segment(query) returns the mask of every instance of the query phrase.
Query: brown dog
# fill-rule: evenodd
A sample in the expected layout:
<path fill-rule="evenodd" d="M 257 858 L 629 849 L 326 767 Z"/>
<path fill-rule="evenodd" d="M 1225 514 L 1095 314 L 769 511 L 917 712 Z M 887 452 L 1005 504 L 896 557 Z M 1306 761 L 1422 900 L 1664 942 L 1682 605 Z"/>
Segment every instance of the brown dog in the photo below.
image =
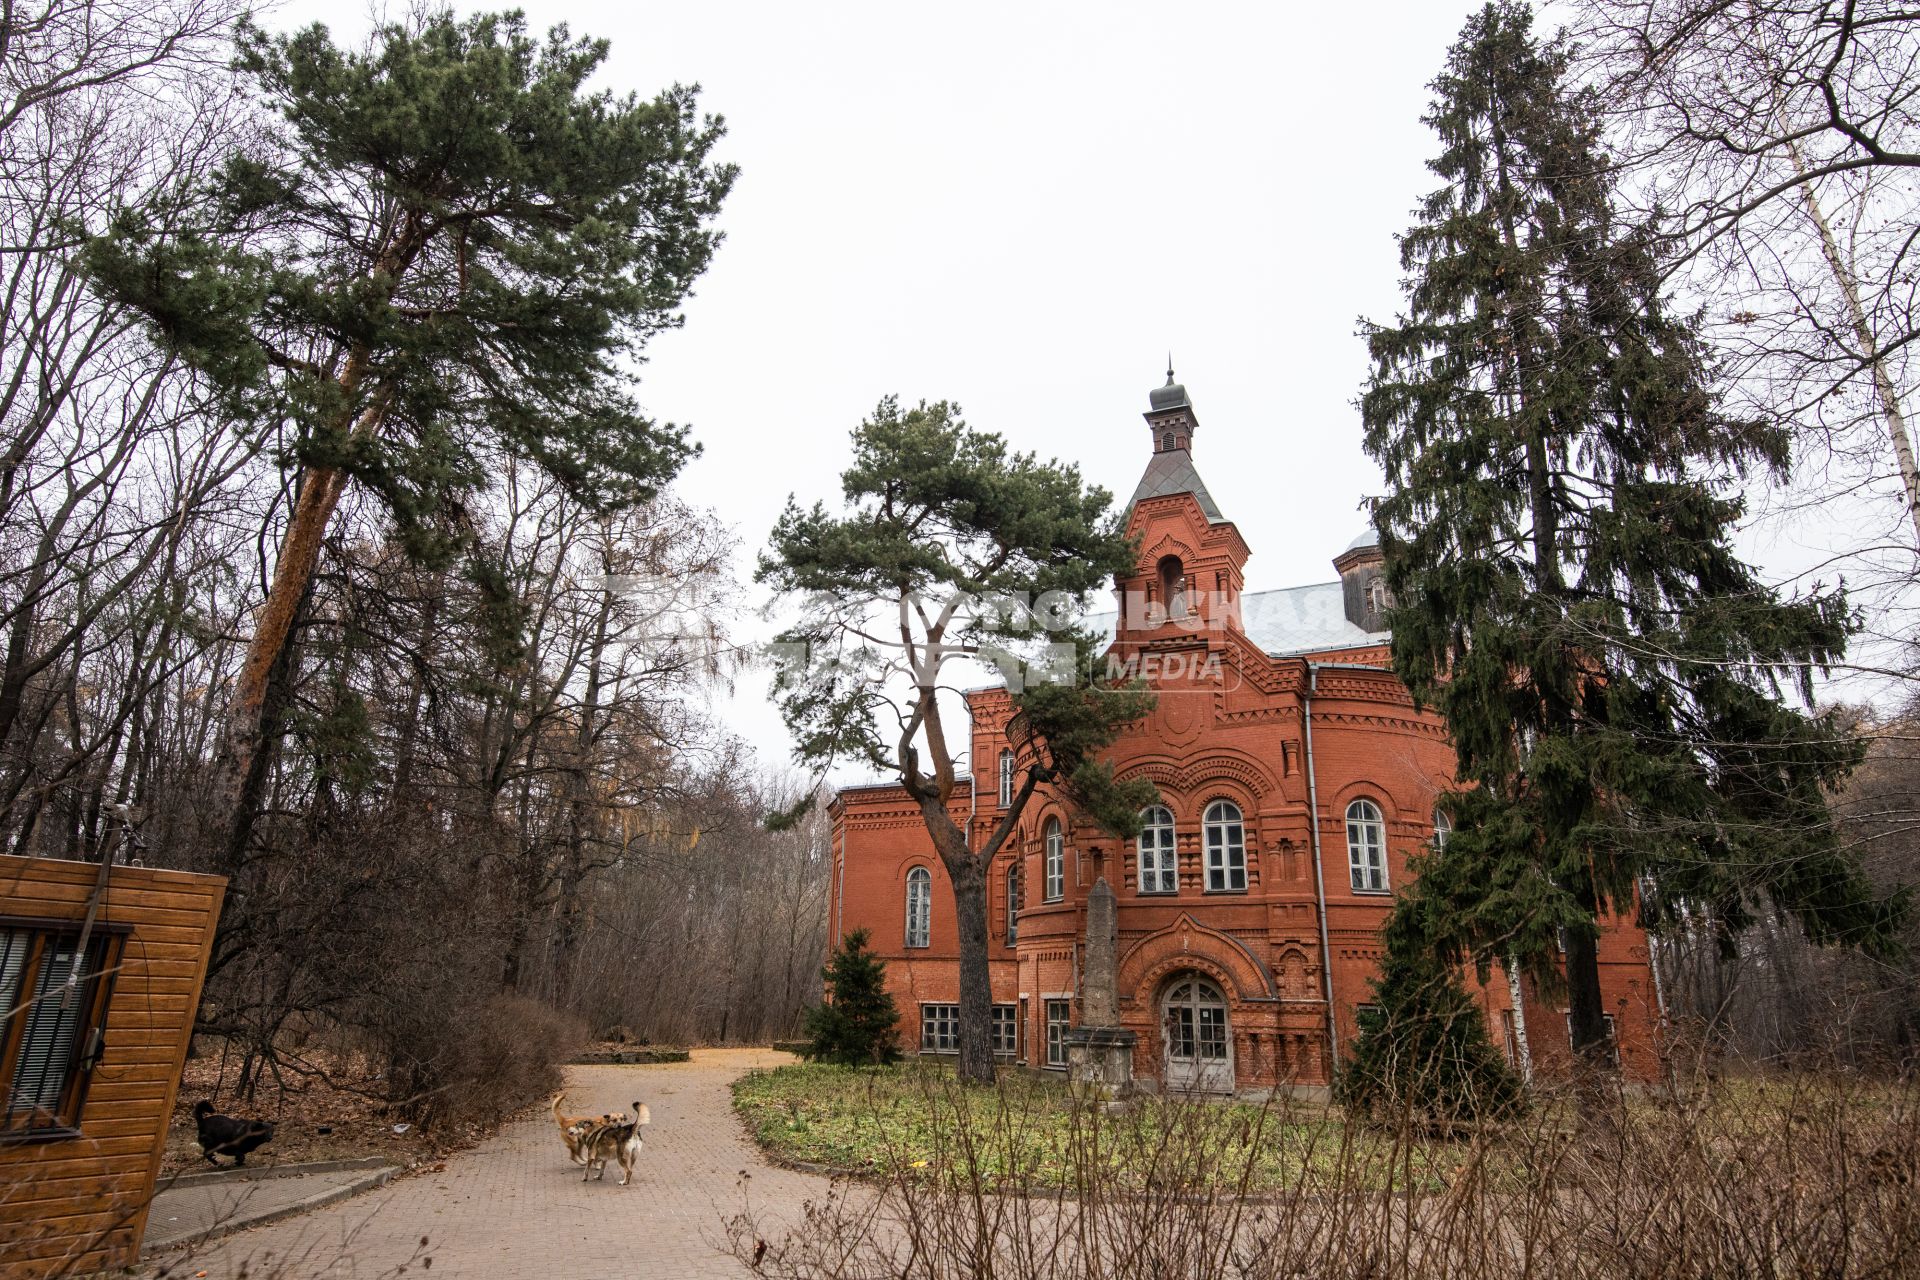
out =
<path fill-rule="evenodd" d="M 550 1109 L 573 1163 L 585 1164 L 579 1141 L 589 1129 L 611 1118 L 606 1116 L 566 1115 L 561 1113 L 560 1106 L 565 1096 L 564 1090 L 553 1096 L 550 1102 Z"/>
<path fill-rule="evenodd" d="M 580 1140 L 580 1146 L 585 1155 L 586 1172 L 582 1181 L 593 1178 L 597 1168 L 599 1180 L 603 1180 L 607 1161 L 615 1158 L 623 1170 L 622 1187 L 630 1183 L 633 1167 L 644 1145 L 640 1130 L 650 1123 L 650 1111 L 644 1104 L 634 1101 L 631 1116 L 624 1115 L 590 1127 Z"/>

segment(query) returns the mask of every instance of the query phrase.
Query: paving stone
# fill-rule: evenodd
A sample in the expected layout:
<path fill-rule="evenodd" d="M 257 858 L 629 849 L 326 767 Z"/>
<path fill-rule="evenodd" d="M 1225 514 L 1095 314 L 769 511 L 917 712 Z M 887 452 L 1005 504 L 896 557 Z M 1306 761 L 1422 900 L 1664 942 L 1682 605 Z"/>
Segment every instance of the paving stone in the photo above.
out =
<path fill-rule="evenodd" d="M 262 1178 L 189 1176 L 162 1188 L 154 1197 L 143 1240 L 143 1251 L 153 1252 L 204 1238 L 212 1234 L 279 1219 L 294 1212 L 327 1204 L 384 1183 L 396 1169 L 389 1163 L 382 1167 L 328 1167 L 307 1172 L 288 1172 Z"/>
<path fill-rule="evenodd" d="M 513 1122 L 482 1146 L 450 1158 L 444 1171 L 413 1173 L 353 1199 L 149 1260 L 146 1274 L 188 1278 L 204 1271 L 210 1280 L 365 1277 L 420 1272 L 419 1260 L 432 1257 L 431 1276 L 524 1280 L 557 1276 L 734 1277 L 751 1274 L 724 1252 L 726 1223 L 743 1208 L 741 1173 L 746 1173 L 755 1211 L 776 1222 L 796 1223 L 806 1200 L 826 1194 L 827 1179 L 765 1165 L 731 1109 L 729 1084 L 746 1069 L 793 1060 L 771 1050 L 699 1050 L 687 1064 L 568 1067 L 568 1109 L 578 1114 L 625 1110 L 636 1099 L 649 1105 L 652 1122 L 630 1186 L 621 1187 L 616 1163 L 603 1181 L 582 1182 L 583 1169 L 571 1163 L 550 1119 Z"/>

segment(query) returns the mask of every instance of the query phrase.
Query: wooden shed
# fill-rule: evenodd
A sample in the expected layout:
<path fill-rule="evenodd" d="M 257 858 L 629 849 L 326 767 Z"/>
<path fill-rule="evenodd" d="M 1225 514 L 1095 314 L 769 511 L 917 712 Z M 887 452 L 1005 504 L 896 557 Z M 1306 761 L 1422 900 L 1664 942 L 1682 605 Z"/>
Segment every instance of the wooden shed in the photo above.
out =
<path fill-rule="evenodd" d="M 133 1265 L 139 1250 L 225 888 L 221 877 L 116 865 L 102 882 L 97 863 L 0 855 L 0 1274 L 9 1278 L 72 1274 Z"/>

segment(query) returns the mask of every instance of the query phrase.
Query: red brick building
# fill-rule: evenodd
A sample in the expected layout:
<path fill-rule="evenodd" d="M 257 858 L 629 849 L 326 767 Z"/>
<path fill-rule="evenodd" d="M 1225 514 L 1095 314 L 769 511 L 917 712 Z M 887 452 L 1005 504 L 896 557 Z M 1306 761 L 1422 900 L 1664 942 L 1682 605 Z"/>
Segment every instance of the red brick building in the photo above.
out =
<path fill-rule="evenodd" d="M 1066 1028 L 1077 1024 L 1086 892 L 1103 876 L 1117 895 L 1120 1022 L 1137 1034 L 1134 1069 L 1139 1080 L 1210 1091 L 1328 1083 L 1356 1031 L 1355 1009 L 1368 1001 L 1392 893 L 1407 882 L 1407 854 L 1444 835 L 1433 798 L 1451 780 L 1454 757 L 1442 720 L 1417 710 L 1390 670 L 1378 545 L 1365 533 L 1332 558 L 1336 579 L 1307 586 L 1242 594 L 1249 548 L 1210 496 L 1193 463 L 1194 408 L 1173 378 L 1150 396 L 1151 454 L 1128 515 L 1141 552 L 1133 577 L 1120 583 L 1109 659 L 1149 679 L 1159 694 L 1156 711 L 1117 741 L 1111 755 L 1121 775 L 1150 777 L 1161 793 L 1136 840 L 1120 841 L 1080 821 L 1052 794 L 1035 793 L 989 882 L 996 1049 L 1004 1060 L 1064 1068 Z M 897 785 L 845 788 L 833 804 L 832 936 L 867 927 L 906 1023 L 905 1041 L 925 1054 L 954 1050 L 959 955 L 948 882 L 915 806 Z M 1644 933 L 1617 923 L 1600 940 L 1601 984 L 1624 1066 L 1631 1075 L 1652 1074 L 1656 995 Z M 970 691 L 974 778 L 956 797 L 954 817 L 984 843 L 1009 803 L 1015 758 L 1006 731 L 1011 702 L 1003 688 Z M 1548 1070 L 1569 1053 L 1564 1007 L 1497 969 L 1480 992 L 1490 1029 L 1518 1066 Z"/>

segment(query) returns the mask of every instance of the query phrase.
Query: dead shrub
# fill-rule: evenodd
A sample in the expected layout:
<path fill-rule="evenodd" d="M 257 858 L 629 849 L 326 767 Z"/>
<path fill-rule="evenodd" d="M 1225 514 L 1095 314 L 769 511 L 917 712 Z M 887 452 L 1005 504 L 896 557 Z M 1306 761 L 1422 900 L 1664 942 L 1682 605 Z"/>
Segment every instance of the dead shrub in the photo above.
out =
<path fill-rule="evenodd" d="M 1756 1276 L 1849 1280 L 1910 1275 L 1920 1269 L 1920 1198 L 1914 1195 L 1920 1128 L 1912 1087 L 1836 1071 L 1698 1084 L 1657 1095 L 1626 1089 L 1546 1092 L 1523 1118 L 1468 1126 L 1456 1140 L 1435 1140 L 1410 1117 L 1397 1131 L 1328 1121 L 1317 1108 L 1279 1098 L 1250 1124 L 1243 1109 L 1165 1099 L 1118 1113 L 1081 1101 L 1054 1149 L 1035 1153 L 1032 1086 L 1014 1078 L 990 1090 L 931 1084 L 923 1126 L 890 1128 L 903 1136 L 867 1181 L 838 1181 L 793 1224 L 766 1221 L 749 1201 L 729 1225 L 733 1252 L 762 1275 L 792 1280 L 842 1280 L 886 1274 L 916 1280 L 1298 1280 L 1438 1280 L 1442 1277 L 1718 1280 Z M 1260 1165 L 1285 1146 L 1291 1186 L 1263 1195 Z"/>
<path fill-rule="evenodd" d="M 489 1126 L 561 1086 L 560 1066 L 586 1038 L 585 1023 L 535 1000 L 505 993 L 435 1008 L 416 1005 L 407 1037 L 390 1042 L 387 1047 L 395 1091 L 391 1100 L 396 1112 L 428 1131 L 438 1124 L 455 1123 Z"/>

